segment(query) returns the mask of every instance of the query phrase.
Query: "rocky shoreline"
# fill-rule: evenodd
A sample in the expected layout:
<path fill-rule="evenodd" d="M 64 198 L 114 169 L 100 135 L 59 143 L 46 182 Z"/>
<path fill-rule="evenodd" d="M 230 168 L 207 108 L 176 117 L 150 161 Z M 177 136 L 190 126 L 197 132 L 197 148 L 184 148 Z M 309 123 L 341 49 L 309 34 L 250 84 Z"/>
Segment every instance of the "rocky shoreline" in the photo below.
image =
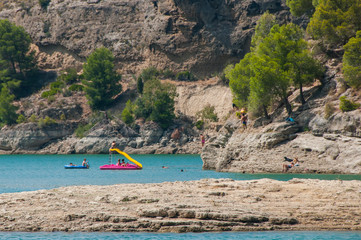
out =
<path fill-rule="evenodd" d="M 204 179 L 197 181 L 175 182 L 168 182 L 153 184 L 126 184 L 107 186 L 79 186 L 65 187 L 49 190 L 40 190 L 31 192 L 11 193 L 0 194 L 0 231 L 86 231 L 90 232 L 99 231 L 146 232 L 186 232 L 231 231 L 288 230 L 361 230 L 360 181 L 332 181 L 301 179 L 295 179 L 285 182 L 267 179 L 247 181 L 236 181 L 229 179 Z"/>

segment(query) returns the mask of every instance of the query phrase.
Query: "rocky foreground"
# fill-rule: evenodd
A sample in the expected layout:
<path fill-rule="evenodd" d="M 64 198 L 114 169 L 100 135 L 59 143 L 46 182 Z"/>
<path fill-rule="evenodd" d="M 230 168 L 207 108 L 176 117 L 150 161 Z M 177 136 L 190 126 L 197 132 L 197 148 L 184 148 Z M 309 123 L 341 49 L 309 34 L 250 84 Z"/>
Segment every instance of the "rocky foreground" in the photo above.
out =
<path fill-rule="evenodd" d="M 228 179 L 204 179 L 199 181 L 179 182 L 168 182 L 156 184 L 125 184 L 109 186 L 90 186 L 64 187 L 56 189 L 30 192 L 0 194 L 0 231 L 133 231 L 168 232 L 238 231 L 272 230 L 361 230 L 361 181 L 333 181 L 294 179 L 287 182 L 266 179 L 247 181 L 236 181 Z"/>

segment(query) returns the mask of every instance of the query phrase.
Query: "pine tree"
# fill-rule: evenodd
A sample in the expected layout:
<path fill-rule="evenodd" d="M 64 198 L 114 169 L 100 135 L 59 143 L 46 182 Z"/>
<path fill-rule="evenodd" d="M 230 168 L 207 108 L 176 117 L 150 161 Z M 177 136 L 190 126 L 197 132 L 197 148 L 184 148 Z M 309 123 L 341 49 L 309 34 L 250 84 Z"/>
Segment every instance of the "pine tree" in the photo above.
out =
<path fill-rule="evenodd" d="M 121 75 L 117 74 L 114 68 L 114 58 L 112 54 L 109 49 L 103 48 L 99 48 L 92 53 L 87 59 L 87 62 L 85 63 L 83 68 L 84 72 L 84 78 L 83 83 L 85 86 L 84 90 L 90 106 L 94 110 L 98 109 L 103 110 L 107 108 L 109 104 L 113 103 L 113 97 L 114 97 L 121 92 L 122 88 L 121 84 L 119 82 L 121 79 Z"/>

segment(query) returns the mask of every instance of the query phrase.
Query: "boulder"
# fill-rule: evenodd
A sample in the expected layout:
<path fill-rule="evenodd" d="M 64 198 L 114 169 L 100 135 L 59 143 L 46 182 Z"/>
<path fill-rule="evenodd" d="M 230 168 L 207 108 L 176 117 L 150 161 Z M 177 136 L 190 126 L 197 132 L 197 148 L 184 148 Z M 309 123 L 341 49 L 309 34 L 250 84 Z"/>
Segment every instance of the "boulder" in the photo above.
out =
<path fill-rule="evenodd" d="M 146 122 L 145 124 L 141 126 L 140 130 L 140 134 L 144 141 L 144 144 L 147 145 L 151 145 L 159 142 L 160 139 L 163 134 L 163 130 L 157 123 L 153 122 Z"/>

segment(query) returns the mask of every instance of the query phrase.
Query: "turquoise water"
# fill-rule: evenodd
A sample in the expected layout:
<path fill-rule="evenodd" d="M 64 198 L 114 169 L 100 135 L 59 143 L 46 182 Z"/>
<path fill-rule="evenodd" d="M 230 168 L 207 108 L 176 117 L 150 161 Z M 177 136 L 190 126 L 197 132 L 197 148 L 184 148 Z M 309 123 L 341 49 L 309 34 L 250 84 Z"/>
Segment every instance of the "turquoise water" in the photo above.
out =
<path fill-rule="evenodd" d="M 0 239 L 27 240 L 43 240 L 47 239 L 66 240 L 88 240 L 92 239 L 115 240 L 122 239 L 131 240 L 135 239 L 148 240 L 220 240 L 227 240 L 240 239 L 244 240 L 251 239 L 274 240 L 350 240 L 357 240 L 361 239 L 361 232 L 233 232 L 211 233 L 187 233 L 183 234 L 169 233 L 15 233 L 0 233 Z"/>
<path fill-rule="evenodd" d="M 268 178 L 285 181 L 295 178 L 314 178 L 331 180 L 336 179 L 350 180 L 354 179 L 361 180 L 361 175 L 331 175 L 309 174 L 253 174 L 231 173 L 224 173 L 202 170 L 202 161 L 199 155 L 132 155 L 133 158 L 143 164 L 143 170 L 117 171 L 99 170 L 99 166 L 109 163 L 109 155 L 0 155 L 0 193 L 27 191 L 56 188 L 58 187 L 76 185 L 108 185 L 124 183 L 156 183 L 170 181 L 181 181 L 196 180 L 206 178 L 231 178 L 237 180 L 248 180 L 253 179 Z M 80 165 L 85 157 L 90 163 L 90 169 L 64 169 L 64 165 L 71 163 Z M 167 170 L 161 167 L 168 166 Z"/>

